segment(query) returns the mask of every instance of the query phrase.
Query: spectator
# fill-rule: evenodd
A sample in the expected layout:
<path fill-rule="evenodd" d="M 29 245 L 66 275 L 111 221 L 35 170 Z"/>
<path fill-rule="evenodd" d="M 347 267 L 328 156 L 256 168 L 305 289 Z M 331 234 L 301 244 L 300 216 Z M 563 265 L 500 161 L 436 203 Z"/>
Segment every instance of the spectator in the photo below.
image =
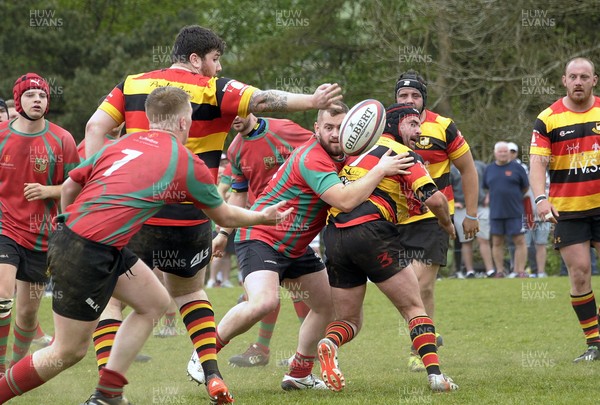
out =
<path fill-rule="evenodd" d="M 504 277 L 504 236 L 510 236 L 515 244 L 515 274 L 511 273 L 511 277 L 525 277 L 526 246 L 525 242 L 523 220 L 524 213 L 523 202 L 523 194 L 529 189 L 529 184 L 525 170 L 516 162 L 510 160 L 509 149 L 507 142 L 497 142 L 494 148 L 495 161 L 486 168 L 484 174 L 484 187 L 489 190 L 488 198 L 490 207 L 490 229 L 492 237 L 492 252 L 496 269 L 495 273 L 487 274 L 491 276 Z"/>

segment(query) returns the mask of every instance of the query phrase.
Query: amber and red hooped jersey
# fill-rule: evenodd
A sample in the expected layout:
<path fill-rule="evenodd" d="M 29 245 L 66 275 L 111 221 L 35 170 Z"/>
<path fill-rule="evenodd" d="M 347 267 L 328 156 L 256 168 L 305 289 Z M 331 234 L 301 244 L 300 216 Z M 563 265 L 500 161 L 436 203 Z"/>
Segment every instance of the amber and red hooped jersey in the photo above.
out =
<path fill-rule="evenodd" d="M 414 151 L 421 156 L 426 167 L 437 187 L 446 197 L 448 201 L 450 209 L 450 214 L 454 214 L 454 198 L 451 185 L 450 176 L 450 167 L 451 161 L 458 159 L 470 150 L 468 144 L 454 123 L 450 118 L 444 117 L 430 110 L 426 110 L 425 120 L 421 124 L 421 134 L 418 141 L 415 146 Z M 434 214 L 429 210 L 426 213 L 408 218 L 404 223 L 412 223 L 427 218 L 433 218 Z"/>
<path fill-rule="evenodd" d="M 328 222 L 340 228 L 353 226 L 374 220 L 383 219 L 398 224 L 407 221 L 409 217 L 423 214 L 427 209 L 418 197 L 417 191 L 427 184 L 435 184 L 416 153 L 404 145 L 397 142 L 388 134 L 384 134 L 379 139 L 376 146 L 363 155 L 349 157 L 339 175 L 340 179 L 346 184 L 357 180 L 365 176 L 379 161 L 389 148 L 393 150 L 392 155 L 401 154 L 407 152 L 414 157 L 415 164 L 409 168 L 410 174 L 385 177 L 380 183 L 368 199 L 349 213 L 345 213 L 334 207 L 330 207 Z"/>
<path fill-rule="evenodd" d="M 220 159 L 227 134 L 236 115 L 247 117 L 250 99 L 256 88 L 228 78 L 208 77 L 182 69 L 168 68 L 129 76 L 114 88 L 99 108 L 107 113 L 119 124 L 125 121 L 126 133 L 148 130 L 149 125 L 145 112 L 145 102 L 148 95 L 158 87 L 171 86 L 180 88 L 190 95 L 193 110 L 192 117 L 192 124 L 186 146 L 203 160 L 213 175 L 216 184 Z"/>
<path fill-rule="evenodd" d="M 566 108 L 561 98 L 555 102 L 539 114 L 535 122 L 531 141 L 530 154 L 550 157 L 548 170 L 550 178 L 549 199 L 559 213 L 559 220 L 600 215 L 600 97 L 596 96 L 594 104 L 588 111 L 577 113 Z"/>
<path fill-rule="evenodd" d="M 148 95 L 157 87 L 172 86 L 181 88 L 190 95 L 193 110 L 191 128 L 186 146 L 203 160 L 211 172 L 215 185 L 217 181 L 219 164 L 226 137 L 232 123 L 236 116 L 247 116 L 250 99 L 256 88 L 232 79 L 209 77 L 181 69 L 168 68 L 129 76 L 114 88 L 99 108 L 107 113 L 119 124 L 125 121 L 126 132 L 130 133 L 148 129 L 149 125 L 145 112 L 145 102 Z M 147 224 L 161 226 L 191 226 L 208 221 L 203 213 L 185 204 L 179 206 L 167 206 L 147 222 Z"/>
<path fill-rule="evenodd" d="M 69 174 L 79 163 L 75 140 L 68 131 L 46 120 L 44 129 L 39 133 L 27 134 L 14 130 L 10 121 L 0 124 L 0 234 L 8 237 L 27 249 L 38 251 L 47 251 L 49 234 L 54 227 L 54 220 L 58 212 L 59 200 L 50 199 L 27 201 L 24 196 L 24 183 L 38 183 L 42 185 L 61 185 Z"/>

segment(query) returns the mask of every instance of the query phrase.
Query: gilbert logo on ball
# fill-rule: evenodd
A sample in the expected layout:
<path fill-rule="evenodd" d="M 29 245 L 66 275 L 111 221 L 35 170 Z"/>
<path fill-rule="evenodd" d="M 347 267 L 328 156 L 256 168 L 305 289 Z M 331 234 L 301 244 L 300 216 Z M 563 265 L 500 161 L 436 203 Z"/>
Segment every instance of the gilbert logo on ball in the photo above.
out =
<path fill-rule="evenodd" d="M 340 141 L 343 152 L 347 155 L 359 155 L 367 151 L 373 147 L 383 132 L 386 123 L 385 108 L 379 101 L 372 99 L 368 99 L 360 102 L 350 109 L 342 122 L 340 130 Z"/>

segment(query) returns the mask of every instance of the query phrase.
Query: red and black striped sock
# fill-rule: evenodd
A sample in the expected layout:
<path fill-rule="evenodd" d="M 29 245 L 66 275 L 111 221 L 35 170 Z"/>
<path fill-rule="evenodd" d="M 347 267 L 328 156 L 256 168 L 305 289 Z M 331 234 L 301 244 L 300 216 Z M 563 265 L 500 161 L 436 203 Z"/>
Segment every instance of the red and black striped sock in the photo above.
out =
<path fill-rule="evenodd" d="M 210 302 L 205 300 L 196 300 L 184 304 L 180 309 L 183 321 L 187 328 L 188 334 L 199 357 L 205 375 L 208 376 L 215 374 L 220 377 L 217 361 L 217 341 L 216 328 L 212 306 Z"/>
<path fill-rule="evenodd" d="M 437 352 L 435 328 L 433 322 L 430 317 L 425 315 L 412 318 L 409 323 L 410 336 L 413 342 L 413 346 L 421 357 L 428 374 L 441 374 Z"/>
<path fill-rule="evenodd" d="M 571 295 L 571 302 L 574 310 L 578 318 L 581 327 L 586 338 L 587 345 L 593 345 L 600 348 L 600 336 L 598 322 L 598 316 L 594 293 L 591 290 L 590 292 L 582 295 Z"/>
<path fill-rule="evenodd" d="M 347 343 L 353 339 L 355 335 L 355 330 L 352 324 L 342 320 L 339 320 L 332 322 L 327 326 L 326 333 L 325 337 L 329 339 L 335 343 L 338 348 Z"/>
<path fill-rule="evenodd" d="M 100 370 L 106 366 L 114 343 L 115 336 L 122 322 L 121 320 L 113 319 L 106 319 L 100 321 L 93 334 L 93 340 L 97 363 L 98 370 Z"/>

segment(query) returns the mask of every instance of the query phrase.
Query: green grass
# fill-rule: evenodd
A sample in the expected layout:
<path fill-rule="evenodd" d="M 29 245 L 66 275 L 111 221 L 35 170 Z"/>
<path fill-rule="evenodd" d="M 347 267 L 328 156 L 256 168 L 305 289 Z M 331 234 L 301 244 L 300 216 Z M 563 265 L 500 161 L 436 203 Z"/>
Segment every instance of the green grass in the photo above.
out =
<path fill-rule="evenodd" d="M 297 339 L 298 323 L 290 301 L 284 302 L 272 343 L 271 361 L 268 366 L 254 369 L 241 369 L 228 366 L 225 359 L 246 349 L 256 336 L 256 328 L 236 339 L 220 353 L 222 371 L 239 404 L 467 404 L 570 404 L 583 403 L 583 398 L 597 397 L 599 364 L 573 364 L 571 360 L 585 350 L 583 336 L 569 302 L 568 279 L 554 277 L 546 279 L 508 279 L 442 280 L 437 283 L 437 329 L 443 335 L 445 344 L 440 350 L 442 369 L 460 385 L 460 391 L 450 394 L 430 394 L 424 373 L 410 373 L 406 367 L 409 340 L 407 328 L 393 307 L 374 286 L 370 284 L 364 307 L 365 320 L 363 329 L 354 341 L 340 349 L 340 365 L 346 377 L 346 389 L 342 392 L 283 392 L 279 385 L 285 370 L 277 366 L 277 361 L 293 354 Z M 185 369 L 192 347 L 185 335 L 167 339 L 150 338 L 142 351 L 154 357 L 150 363 L 134 364 L 127 375 L 130 383 L 126 388 L 126 395 L 137 405 L 162 404 L 208 404 L 206 390 L 187 381 Z M 93 390 L 97 381 L 95 360 L 91 348 L 89 355 L 81 362 L 38 389 L 12 400 L 11 404 L 78 404 L 87 398 Z M 242 288 L 208 290 L 219 317 L 234 303 Z M 41 311 L 42 325 L 51 332 L 50 299 L 44 299 Z"/>

